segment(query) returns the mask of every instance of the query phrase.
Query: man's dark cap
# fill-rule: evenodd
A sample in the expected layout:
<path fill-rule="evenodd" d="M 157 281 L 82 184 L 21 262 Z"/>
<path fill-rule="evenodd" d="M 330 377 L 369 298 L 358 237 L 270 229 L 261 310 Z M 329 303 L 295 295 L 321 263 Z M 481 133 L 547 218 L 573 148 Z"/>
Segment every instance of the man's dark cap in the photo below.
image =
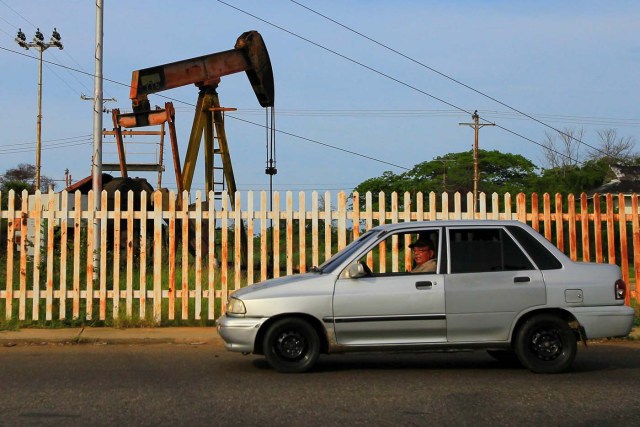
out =
<path fill-rule="evenodd" d="M 434 250 L 434 245 L 432 241 L 427 239 L 421 238 L 420 238 L 408 246 L 411 248 L 418 247 L 428 247 L 432 250 Z"/>

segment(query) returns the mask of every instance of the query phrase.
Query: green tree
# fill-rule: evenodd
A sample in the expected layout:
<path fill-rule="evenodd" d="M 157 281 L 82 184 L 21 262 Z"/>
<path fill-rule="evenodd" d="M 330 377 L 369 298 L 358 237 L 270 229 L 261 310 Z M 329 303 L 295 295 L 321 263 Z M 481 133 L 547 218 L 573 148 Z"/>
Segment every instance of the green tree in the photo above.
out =
<path fill-rule="evenodd" d="M 34 165 L 22 163 L 16 167 L 8 169 L 3 175 L 0 175 L 0 192 L 2 192 L 2 207 L 6 208 L 8 197 L 8 192 L 13 189 L 16 193 L 16 204 L 20 203 L 21 195 L 23 190 L 27 190 L 29 194 L 35 193 L 35 180 L 36 170 Z M 45 176 L 41 176 L 41 191 L 46 192 L 50 185 L 55 188 L 54 180 Z"/>
<path fill-rule="evenodd" d="M 547 169 L 543 170 L 540 177 L 536 179 L 530 191 L 553 194 L 557 193 L 566 194 L 572 193 L 577 195 L 583 192 L 588 192 L 599 186 L 605 182 L 607 177 L 611 172 L 609 165 L 609 159 L 603 157 L 597 160 L 593 160 L 585 162 L 580 166 L 569 166 Z"/>
<path fill-rule="evenodd" d="M 359 184 L 354 190 L 362 194 L 371 191 L 374 195 L 383 190 L 387 198 L 386 203 L 390 203 L 390 193 L 395 191 L 401 193 L 407 191 L 414 195 L 419 192 L 426 194 L 432 191 L 438 193 L 446 192 L 451 194 L 458 192 L 465 194 L 473 190 L 473 151 L 452 153 L 416 165 L 410 170 L 402 174 L 398 174 L 388 171 L 379 177 L 369 179 Z M 490 194 L 494 192 L 501 194 L 506 192 L 515 193 L 526 191 L 530 188 L 537 177 L 535 165 L 523 156 L 495 151 L 479 150 L 479 168 L 480 174 L 479 191 Z M 361 208 L 364 208 L 365 199 L 360 197 Z M 374 197 L 375 208 L 377 208 L 377 198 Z"/>

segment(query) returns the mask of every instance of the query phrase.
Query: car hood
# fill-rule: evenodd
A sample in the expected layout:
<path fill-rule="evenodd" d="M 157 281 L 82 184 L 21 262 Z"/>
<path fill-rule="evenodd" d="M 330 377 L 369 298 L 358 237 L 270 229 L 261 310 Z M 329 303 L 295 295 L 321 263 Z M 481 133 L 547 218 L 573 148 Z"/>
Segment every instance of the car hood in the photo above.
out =
<path fill-rule="evenodd" d="M 279 291 L 290 288 L 291 286 L 300 287 L 315 281 L 323 275 L 316 273 L 305 273 L 267 280 L 265 281 L 250 285 L 236 291 L 232 294 L 234 297 L 249 298 L 275 293 L 280 293 Z"/>

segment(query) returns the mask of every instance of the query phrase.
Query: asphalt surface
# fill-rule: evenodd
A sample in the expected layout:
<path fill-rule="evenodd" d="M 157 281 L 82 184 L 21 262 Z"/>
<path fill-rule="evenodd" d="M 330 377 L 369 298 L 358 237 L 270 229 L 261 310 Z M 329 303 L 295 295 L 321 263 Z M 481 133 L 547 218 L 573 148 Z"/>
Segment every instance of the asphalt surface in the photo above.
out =
<path fill-rule="evenodd" d="M 223 347 L 223 342 L 214 327 L 169 327 L 147 328 L 128 328 L 124 329 L 100 327 L 85 327 L 80 328 L 46 329 L 40 328 L 26 328 L 15 331 L 0 331 L 0 345 L 7 346 L 22 344 L 67 343 L 120 344 L 164 344 L 168 343 L 189 344 L 212 344 Z"/>

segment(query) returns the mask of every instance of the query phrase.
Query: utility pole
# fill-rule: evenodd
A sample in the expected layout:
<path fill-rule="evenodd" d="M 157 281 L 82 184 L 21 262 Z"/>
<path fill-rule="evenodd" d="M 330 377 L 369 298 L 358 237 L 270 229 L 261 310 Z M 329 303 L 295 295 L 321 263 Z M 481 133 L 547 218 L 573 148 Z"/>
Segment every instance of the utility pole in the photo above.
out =
<path fill-rule="evenodd" d="M 474 175 L 473 182 L 474 180 L 473 197 L 473 208 L 475 213 L 477 211 L 478 189 L 479 175 L 478 158 L 479 128 L 486 126 L 495 126 L 495 123 L 487 123 L 479 124 L 479 116 L 477 110 L 475 110 L 472 116 L 474 123 L 459 123 L 459 125 L 471 126 L 474 130 L 475 136 L 473 149 L 474 169 Z"/>
<path fill-rule="evenodd" d="M 101 208 L 102 176 L 102 131 L 103 97 L 103 68 L 102 64 L 103 48 L 103 0 L 96 0 L 96 34 L 94 85 L 93 141 L 92 172 L 92 187 L 94 199 L 94 208 L 97 213 Z M 95 248 L 100 248 L 100 221 L 95 221 L 94 236 Z M 95 250 L 93 258 L 93 263 L 94 281 L 97 277 L 98 261 Z"/>
<path fill-rule="evenodd" d="M 39 68 L 38 91 L 38 109 L 36 135 L 36 168 L 35 185 L 36 189 L 40 189 L 41 161 L 41 132 L 42 110 L 42 74 L 43 52 L 50 47 L 55 46 L 62 50 L 63 48 L 60 35 L 54 27 L 50 42 L 44 42 L 44 37 L 38 27 L 32 42 L 26 42 L 26 35 L 19 29 L 15 41 L 22 47 L 27 50 L 30 48 L 36 48 L 39 52 Z"/>

